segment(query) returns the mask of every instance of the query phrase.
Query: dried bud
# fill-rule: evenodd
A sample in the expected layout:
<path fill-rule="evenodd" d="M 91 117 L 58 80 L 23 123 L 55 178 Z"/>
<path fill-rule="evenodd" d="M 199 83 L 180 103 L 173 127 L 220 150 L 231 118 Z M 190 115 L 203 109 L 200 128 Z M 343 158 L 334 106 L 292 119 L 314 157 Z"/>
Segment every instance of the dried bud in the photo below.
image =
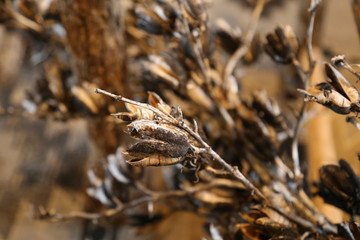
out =
<path fill-rule="evenodd" d="M 291 63 L 292 60 L 297 53 L 299 46 L 296 35 L 293 30 L 290 26 L 286 25 L 285 27 L 277 27 L 274 33 L 271 33 L 266 36 L 267 42 L 264 47 L 266 51 L 274 61 L 279 63 L 286 64 Z"/>
<path fill-rule="evenodd" d="M 323 166 L 320 170 L 320 178 L 319 195 L 324 198 L 325 202 L 326 202 L 344 210 L 345 211 L 353 215 L 357 215 L 360 214 L 360 180 L 358 176 L 356 176 L 354 172 L 348 163 L 344 160 L 340 160 L 339 165 L 329 165 Z"/>

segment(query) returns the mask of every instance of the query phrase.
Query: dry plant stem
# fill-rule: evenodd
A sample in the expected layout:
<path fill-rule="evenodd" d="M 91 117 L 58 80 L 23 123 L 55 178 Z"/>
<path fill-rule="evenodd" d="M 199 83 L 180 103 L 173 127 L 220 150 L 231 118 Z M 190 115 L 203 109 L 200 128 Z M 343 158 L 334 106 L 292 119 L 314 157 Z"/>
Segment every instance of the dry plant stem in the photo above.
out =
<path fill-rule="evenodd" d="M 137 188 L 146 194 L 145 196 L 139 198 L 123 204 L 119 205 L 115 208 L 105 210 L 99 213 L 88 213 L 80 211 L 74 211 L 67 214 L 53 213 L 55 214 L 46 214 L 38 218 L 44 220 L 49 220 L 55 222 L 68 220 L 73 219 L 86 219 L 96 221 L 104 217 L 109 217 L 114 216 L 118 214 L 123 213 L 127 210 L 144 204 L 163 200 L 168 198 L 175 197 L 185 197 L 203 191 L 213 188 L 219 187 L 223 187 L 225 185 L 220 182 L 209 183 L 201 186 L 193 187 L 189 187 L 183 190 L 177 190 L 162 192 L 153 191 L 147 188 L 139 182 L 136 183 Z"/>
<path fill-rule="evenodd" d="M 302 79 L 304 85 L 304 89 L 308 89 L 309 80 L 314 68 L 315 62 L 313 58 L 312 47 L 312 40 L 313 32 L 315 17 L 316 10 L 319 6 L 320 0 L 311 0 L 311 5 L 309 9 L 310 17 L 306 35 L 306 42 L 309 65 L 309 69 L 305 72 L 299 63 L 294 57 L 292 62 L 296 69 L 299 75 Z M 295 178 L 301 179 L 300 161 L 299 157 L 298 146 L 299 135 L 305 118 L 305 107 L 307 103 L 303 102 L 294 131 L 292 143 L 291 145 L 292 155 L 294 166 L 294 170 Z"/>
<path fill-rule="evenodd" d="M 266 2 L 265 0 L 258 0 L 255 8 L 253 12 L 252 19 L 248 31 L 246 32 L 245 39 L 244 43 L 237 49 L 231 57 L 226 65 L 224 72 L 224 80 L 226 81 L 233 72 L 239 60 L 246 54 L 253 39 L 255 34 L 259 19 L 263 10 L 264 6 Z"/>
<path fill-rule="evenodd" d="M 223 168 L 231 173 L 235 178 L 239 180 L 243 183 L 245 187 L 252 191 L 253 195 L 258 197 L 260 201 L 266 205 L 267 201 L 263 194 L 240 172 L 237 168 L 230 165 L 215 152 L 198 134 L 185 124 L 182 123 L 173 117 L 164 113 L 152 106 L 134 101 L 118 95 L 116 95 L 100 89 L 95 89 L 95 93 L 100 93 L 111 97 L 119 101 L 127 102 L 128 103 L 139 106 L 146 109 L 153 111 L 159 117 L 168 122 L 173 124 L 186 131 L 196 140 L 203 146 L 207 153 L 209 155 L 216 161 L 221 164 Z"/>
<path fill-rule="evenodd" d="M 307 73 L 308 76 L 304 80 L 304 88 L 307 89 L 310 76 L 314 67 L 315 62 L 313 58 L 312 45 L 313 31 L 314 27 L 315 15 L 317 9 L 321 1 L 322 0 L 311 0 L 311 5 L 309 9 L 310 17 L 308 26 L 307 30 L 306 39 L 308 56 L 309 66 Z"/>

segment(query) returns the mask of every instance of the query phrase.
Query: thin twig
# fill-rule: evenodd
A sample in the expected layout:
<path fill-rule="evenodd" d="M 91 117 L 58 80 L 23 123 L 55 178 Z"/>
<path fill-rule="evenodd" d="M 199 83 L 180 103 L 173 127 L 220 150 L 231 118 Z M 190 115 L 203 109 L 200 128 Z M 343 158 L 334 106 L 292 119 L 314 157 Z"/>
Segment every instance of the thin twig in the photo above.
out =
<path fill-rule="evenodd" d="M 308 75 L 304 80 L 304 88 L 307 89 L 310 76 L 313 71 L 314 65 L 315 67 L 315 62 L 313 58 L 312 46 L 313 32 L 315 17 L 317 8 L 318 8 L 321 1 L 322 0 L 311 0 L 311 4 L 309 10 L 310 15 L 309 22 L 306 35 L 307 50 L 308 54 L 309 68 L 307 72 L 307 76 Z"/>
<path fill-rule="evenodd" d="M 309 68 L 306 72 L 295 58 L 292 62 L 295 67 L 299 75 L 302 79 L 303 84 L 305 89 L 309 88 L 308 87 L 309 81 L 313 71 L 315 64 L 313 57 L 312 48 L 312 42 L 314 23 L 316 11 L 320 3 L 320 0 L 311 0 L 311 4 L 309 10 L 310 17 L 308 26 L 306 34 L 306 42 L 309 65 Z M 298 118 L 294 131 L 294 135 L 292 141 L 291 147 L 293 163 L 294 163 L 294 173 L 296 178 L 301 178 L 300 162 L 298 148 L 298 144 L 300 132 L 302 128 L 305 117 L 305 107 L 307 103 L 303 102 Z"/>
<path fill-rule="evenodd" d="M 254 37 L 260 17 L 266 2 L 265 0 L 258 0 L 254 10 L 253 13 L 251 22 L 249 28 L 246 33 L 244 41 L 244 43 L 236 50 L 227 63 L 224 72 L 224 80 L 226 81 L 233 72 L 239 60 L 245 55 L 248 50 L 251 43 Z"/>
<path fill-rule="evenodd" d="M 206 149 L 208 155 L 212 157 L 216 161 L 225 169 L 231 173 L 234 177 L 242 182 L 248 189 L 252 191 L 254 195 L 258 197 L 263 203 L 266 203 L 267 201 L 263 194 L 241 173 L 237 167 L 233 167 L 230 165 L 215 152 L 201 137 L 201 136 L 185 124 L 179 124 L 179 121 L 173 117 L 162 112 L 156 108 L 150 105 L 134 101 L 121 96 L 110 93 L 104 90 L 98 89 L 96 87 L 95 92 L 109 96 L 119 101 L 127 102 L 128 103 L 139 106 L 152 111 L 164 120 L 177 126 L 181 128 L 187 132 Z"/>

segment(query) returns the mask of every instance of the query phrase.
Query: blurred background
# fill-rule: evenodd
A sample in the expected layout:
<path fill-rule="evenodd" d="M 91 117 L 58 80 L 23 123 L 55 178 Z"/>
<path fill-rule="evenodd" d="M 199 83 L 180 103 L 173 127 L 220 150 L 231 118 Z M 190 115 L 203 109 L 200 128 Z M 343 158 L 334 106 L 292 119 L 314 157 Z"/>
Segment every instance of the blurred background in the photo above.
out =
<path fill-rule="evenodd" d="M 0 239 L 18 240 L 27 239 L 137 239 L 135 228 L 129 227 L 125 229 L 113 227 L 105 228 L 92 223 L 80 220 L 60 223 L 51 223 L 31 220 L 31 205 L 39 205 L 62 212 L 85 209 L 89 201 L 84 192 L 88 183 L 86 171 L 102 158 L 89 136 L 85 120 L 73 120 L 64 122 L 3 114 L 0 117 Z M 0 106 L 4 108 L 21 106 L 26 90 L 33 88 L 37 72 L 21 63 L 28 57 L 26 38 L 20 32 L 8 30 L 0 24 Z M 359 38 L 352 12 L 350 1 L 324 0 L 325 6 L 322 13 L 321 28 L 314 33 L 316 38 L 315 44 L 323 50 L 321 54 L 322 60 L 317 62 L 329 61 L 332 56 L 339 54 L 345 54 L 348 61 L 352 63 L 360 63 L 360 51 Z M 360 150 L 360 132 L 353 126 L 345 122 L 345 117 L 336 114 L 322 107 L 312 118 L 316 119 L 320 114 L 330 126 L 331 131 L 327 134 L 329 153 L 328 162 L 336 162 L 340 157 L 348 160 L 359 174 L 360 167 L 357 154 Z M 176 239 L 198 239 L 202 237 L 202 219 L 190 213 L 176 214 L 155 226 L 149 226 L 147 239 Z M 260 21 L 259 30 L 262 38 L 278 25 L 291 25 L 299 36 L 303 36 L 304 28 L 301 15 L 306 1 L 296 0 L 287 0 L 265 13 Z M 269 57 L 263 54 L 260 64 L 250 69 L 246 76 L 241 81 L 243 92 L 250 92 L 256 89 L 266 88 L 272 94 L 282 90 L 282 77 Z M 213 0 L 209 5 L 210 20 L 214 22 L 219 17 L 223 18 L 233 25 L 237 25 L 243 30 L 247 29 L 252 11 L 235 0 Z M 301 135 L 304 141 L 311 135 L 312 127 L 306 125 Z"/>

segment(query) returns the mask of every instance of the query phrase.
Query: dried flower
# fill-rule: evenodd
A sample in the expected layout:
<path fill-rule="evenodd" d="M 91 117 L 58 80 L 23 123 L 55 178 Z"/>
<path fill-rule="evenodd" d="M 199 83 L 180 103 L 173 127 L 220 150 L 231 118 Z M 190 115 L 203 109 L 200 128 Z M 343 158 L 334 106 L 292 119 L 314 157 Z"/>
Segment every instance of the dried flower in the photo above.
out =
<path fill-rule="evenodd" d="M 326 73 L 328 77 L 328 82 L 315 84 L 315 86 L 309 89 L 305 90 L 297 90 L 305 95 L 305 101 L 310 101 L 319 103 L 329 108 L 335 112 L 341 114 L 348 114 L 351 112 L 360 112 L 360 94 L 356 88 L 337 70 L 331 65 L 327 63 L 325 66 Z"/>

